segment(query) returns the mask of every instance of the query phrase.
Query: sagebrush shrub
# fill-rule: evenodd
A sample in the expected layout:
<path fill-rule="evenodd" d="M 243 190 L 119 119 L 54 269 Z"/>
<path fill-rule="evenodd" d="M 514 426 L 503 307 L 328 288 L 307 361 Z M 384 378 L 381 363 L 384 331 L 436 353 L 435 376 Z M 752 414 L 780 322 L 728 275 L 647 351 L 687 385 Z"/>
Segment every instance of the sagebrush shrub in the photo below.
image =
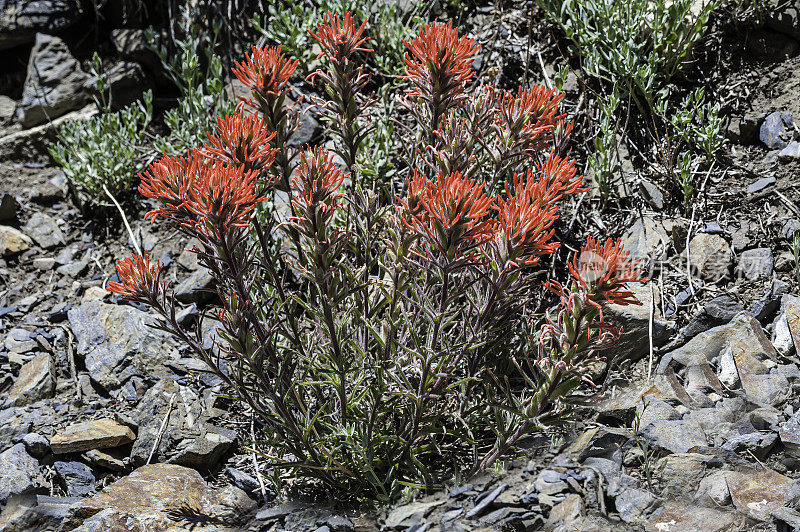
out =
<path fill-rule="evenodd" d="M 122 261 L 118 267 L 120 282 L 108 285 L 112 291 L 152 307 L 165 319 L 163 325 L 213 368 L 264 423 L 261 451 L 273 467 L 300 477 L 317 479 L 341 493 L 391 501 L 407 486 L 432 488 L 459 475 L 467 477 L 488 467 L 531 431 L 565 418 L 571 398 L 583 381 L 590 385 L 587 367 L 620 333 L 603 318 L 602 303 L 639 304 L 623 283 L 644 281 L 617 243 L 589 240 L 569 267 L 573 279 L 567 287 L 553 281 L 541 285 L 542 259 L 559 248 L 553 237 L 562 199 L 582 189 L 572 160 L 560 154 L 572 127 L 558 111 L 559 94 L 537 87 L 509 93 L 488 87 L 469 92 L 476 44 L 449 25 L 430 25 L 408 43 L 402 123 L 406 129 L 405 191 L 397 197 L 363 176 L 357 158 L 371 129 L 362 117 L 371 100 L 362 93 L 368 78 L 357 59 L 371 51 L 364 47 L 365 25 L 330 13 L 314 35 L 329 67 L 310 76 L 328 98 L 321 108 L 327 117 L 334 148 L 294 149 L 285 143 L 298 123 L 285 98 L 297 62 L 286 60 L 279 47 L 255 50 L 233 70 L 252 91 L 233 116 L 219 118 L 207 144 L 184 157 L 164 157 L 142 175 L 141 193 L 161 203 L 148 217 L 161 218 L 201 243 L 194 251 L 216 280 L 219 343 L 211 350 L 177 322 L 170 286 L 147 255 Z M 253 214 L 276 186 L 291 191 L 291 217 L 283 223 Z M 547 288 L 561 301 L 546 318 L 535 311 Z"/>
<path fill-rule="evenodd" d="M 152 118 L 152 92 L 148 91 L 144 93 L 141 101 L 133 103 L 117 111 L 112 111 L 111 100 L 105 96 L 108 90 L 107 75 L 103 72 L 100 57 L 94 54 L 92 71 L 96 80 L 98 114 L 86 120 L 69 121 L 58 128 L 57 141 L 47 146 L 52 158 L 63 170 L 71 186 L 91 205 L 104 204 L 111 205 L 117 196 L 123 196 L 132 192 L 136 173 L 143 168 L 148 151 L 145 147 L 148 141 L 147 128 Z"/>

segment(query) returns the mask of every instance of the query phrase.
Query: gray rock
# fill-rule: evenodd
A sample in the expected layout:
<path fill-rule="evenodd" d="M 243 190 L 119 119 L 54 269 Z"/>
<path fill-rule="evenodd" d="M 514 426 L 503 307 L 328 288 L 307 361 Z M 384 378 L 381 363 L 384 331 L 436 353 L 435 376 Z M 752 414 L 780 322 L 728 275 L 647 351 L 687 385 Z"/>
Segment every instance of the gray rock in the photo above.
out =
<path fill-rule="evenodd" d="M 0 256 L 8 257 L 16 255 L 29 249 L 32 244 L 31 239 L 19 230 L 12 227 L 0 225 Z"/>
<path fill-rule="evenodd" d="M 122 472 L 126 470 L 126 466 L 124 462 L 118 458 L 97 449 L 90 449 L 81 456 L 94 466 L 116 472 Z M 119 456 L 121 453 L 114 453 Z"/>
<path fill-rule="evenodd" d="M 293 147 L 299 147 L 308 145 L 313 140 L 317 138 L 322 133 L 322 128 L 320 124 L 314 117 L 312 113 L 313 108 L 307 106 L 301 113 L 298 127 L 289 138 L 287 145 Z"/>
<path fill-rule="evenodd" d="M 642 196 L 649 205 L 659 211 L 663 209 L 664 205 L 664 198 L 663 194 L 657 185 L 646 179 L 641 179 L 639 186 Z"/>
<path fill-rule="evenodd" d="M 107 304 L 97 301 L 88 301 L 68 311 L 69 323 L 77 341 L 77 354 L 85 358 L 86 367 L 94 381 L 107 391 L 120 387 L 129 377 L 145 375 L 155 377 L 170 374 L 164 364 L 179 358 L 174 339 L 167 333 L 147 326 L 154 320 L 150 315 L 129 306 Z"/>
<path fill-rule="evenodd" d="M 628 523 L 638 522 L 655 504 L 658 500 L 651 493 L 645 490 L 631 488 L 622 491 L 615 499 L 615 507 L 622 520 Z"/>
<path fill-rule="evenodd" d="M 742 306 L 736 299 L 729 295 L 724 295 L 713 299 L 704 305 L 704 307 L 695 315 L 681 332 L 681 335 L 686 338 L 692 338 L 698 334 L 720 325 L 730 322 L 737 314 L 743 310 Z"/>
<path fill-rule="evenodd" d="M 620 447 L 623 445 L 631 438 L 632 434 L 629 430 L 598 425 L 586 431 L 563 453 L 570 458 L 582 462 L 591 457 L 598 457 L 608 459 L 612 459 L 618 463 L 621 459 Z"/>
<path fill-rule="evenodd" d="M 705 222 L 702 226 L 698 232 L 703 233 L 718 235 L 724 235 L 728 232 L 721 227 L 719 223 L 715 221 Z"/>
<path fill-rule="evenodd" d="M 56 270 L 57 273 L 71 278 L 77 278 L 82 275 L 88 266 L 88 261 L 84 260 L 80 261 L 77 261 L 57 267 Z"/>
<path fill-rule="evenodd" d="M 606 480 L 611 479 L 619 476 L 621 472 L 622 461 L 618 462 L 609 459 L 596 457 L 591 457 L 583 460 L 583 467 L 595 470 L 601 473 Z"/>
<path fill-rule="evenodd" d="M 689 243 L 688 250 L 692 267 L 698 272 L 702 278 L 712 282 L 727 278 L 732 256 L 731 248 L 722 236 L 716 234 L 700 233 L 693 237 Z"/>
<path fill-rule="evenodd" d="M 745 457 L 749 456 L 748 451 L 760 460 L 764 460 L 772 449 L 779 435 L 772 432 L 752 432 L 754 433 L 736 435 L 729 439 L 722 447 L 723 449 L 738 453 Z"/>
<path fill-rule="evenodd" d="M 780 364 L 771 370 L 771 372 L 777 373 L 782 375 L 791 381 L 800 379 L 800 368 L 795 364 Z"/>
<path fill-rule="evenodd" d="M 778 158 L 783 161 L 788 161 L 800 158 L 800 145 L 797 141 L 791 140 L 786 147 L 781 150 L 778 154 Z"/>
<path fill-rule="evenodd" d="M 735 253 L 740 253 L 749 247 L 750 247 L 751 241 L 749 229 L 750 229 L 749 225 L 742 224 L 738 229 L 735 229 L 731 235 L 731 246 Z"/>
<path fill-rule="evenodd" d="M 700 426 L 705 434 L 707 439 L 717 446 L 721 445 L 734 429 L 734 423 L 742 421 L 745 411 L 745 402 L 740 398 L 725 398 L 721 405 L 715 407 L 697 408 L 693 408 L 689 413 L 684 416 L 684 420 L 688 420 L 693 422 Z M 755 432 L 755 427 L 749 426 L 748 432 Z"/>
<path fill-rule="evenodd" d="M 713 462 L 718 463 L 718 459 L 713 455 L 696 452 L 670 454 L 658 460 L 651 466 L 659 480 L 659 495 L 664 498 L 685 497 L 696 490 L 703 476 Z"/>
<path fill-rule="evenodd" d="M 784 402 L 790 391 L 789 381 L 782 375 L 769 373 L 769 367 L 776 364 L 777 352 L 765 335 L 760 325 L 749 313 L 741 312 L 729 323 L 701 333 L 684 345 L 662 357 L 657 372 L 657 377 L 663 376 L 668 366 L 673 360 L 687 367 L 708 363 L 720 357 L 720 365 L 723 369 L 726 352 L 730 349 L 729 357 L 733 357 L 734 365 L 728 364 L 734 369 L 749 400 L 761 406 L 770 406 Z M 718 369 L 718 375 L 723 379 Z"/>
<path fill-rule="evenodd" d="M 793 128 L 792 126 L 793 122 L 791 113 L 785 112 L 773 112 L 766 117 L 760 129 L 759 139 L 770 149 L 782 149 L 786 147 L 791 139 Z"/>
<path fill-rule="evenodd" d="M 404 529 L 425 518 L 433 508 L 447 502 L 444 500 L 439 501 L 421 502 L 416 502 L 396 507 L 389 513 L 385 520 L 385 526 L 390 529 Z"/>
<path fill-rule="evenodd" d="M 170 462 L 189 465 L 205 469 L 213 467 L 236 438 L 235 432 L 217 427 L 208 422 L 209 416 L 204 406 L 202 398 L 189 388 L 180 386 L 171 379 L 165 377 L 148 390 L 142 398 L 133 414 L 133 419 L 139 426 L 137 438 L 131 449 L 131 458 L 137 463 L 145 463 L 155 445 L 153 461 Z M 166 424 L 162 433 L 161 425 L 166 417 Z"/>
<path fill-rule="evenodd" d="M 0 529 L 4 532 L 52 531 L 61 529 L 62 525 L 68 520 L 71 506 L 80 501 L 80 497 L 55 497 L 33 494 L 31 493 L 10 498 L 0 517 Z"/>
<path fill-rule="evenodd" d="M 16 107 L 16 102 L 12 99 L 4 95 L 0 95 L 0 124 L 9 124 L 13 119 L 15 113 Z M 2 209 L 0 206 L 0 221 L 2 221 Z"/>
<path fill-rule="evenodd" d="M 45 249 L 49 249 L 61 245 L 65 245 L 65 239 L 63 234 L 55 220 L 51 217 L 39 212 L 35 212 L 23 228 L 26 234 L 30 237 L 40 246 Z"/>
<path fill-rule="evenodd" d="M 18 376 L 11 388 L 7 393 L 4 403 L 4 407 L 22 406 L 46 398 L 53 397 L 55 386 L 55 382 L 51 356 L 47 353 L 40 353 L 22 367 Z"/>
<path fill-rule="evenodd" d="M 256 514 L 255 519 L 261 521 L 269 521 L 288 516 L 293 513 L 304 510 L 309 507 L 307 503 L 296 501 L 290 501 L 263 508 Z"/>
<path fill-rule="evenodd" d="M 747 185 L 747 194 L 755 194 L 756 192 L 760 192 L 766 188 L 775 184 L 775 177 L 763 177 Z"/>
<path fill-rule="evenodd" d="M 799 231 L 800 231 L 800 221 L 794 218 L 790 218 L 785 220 L 782 226 L 781 233 L 786 239 L 792 239 L 793 235 Z"/>
<path fill-rule="evenodd" d="M 4 505 L 10 496 L 28 493 L 36 489 L 40 482 L 39 475 L 39 465 L 36 459 L 27 454 L 25 447 L 21 442 L 0 453 L 0 489 L 0 505 Z"/>
<path fill-rule="evenodd" d="M 3 345 L 5 349 L 9 354 L 20 353 L 27 353 L 37 349 L 38 345 L 35 339 L 36 335 L 35 333 L 26 329 L 15 327 L 9 331 L 8 335 L 4 339 Z"/>
<path fill-rule="evenodd" d="M 681 419 L 681 414 L 673 407 L 664 401 L 651 396 L 646 396 L 643 404 L 637 407 L 639 414 L 639 423 L 640 431 L 652 423 L 660 419 L 665 420 L 676 420 Z"/>
<path fill-rule="evenodd" d="M 790 295 L 783 295 L 781 299 L 779 314 L 774 323 L 773 330 L 773 342 L 777 351 L 783 355 L 787 356 L 800 345 L 800 298 Z"/>
<path fill-rule="evenodd" d="M 171 459 L 171 463 L 199 469 L 211 469 L 238 438 L 235 431 L 217 427 L 209 424 L 205 424 L 198 429 L 199 434 L 194 438 L 185 439 L 178 446 L 175 457 Z"/>
<path fill-rule="evenodd" d="M 731 497 L 724 471 L 720 471 L 711 474 L 703 478 L 700 482 L 695 499 L 702 504 L 712 503 L 710 505 L 726 506 L 731 504 Z"/>
<path fill-rule="evenodd" d="M 178 301 L 185 303 L 193 303 L 200 304 L 205 303 L 214 298 L 216 294 L 213 290 L 215 285 L 214 279 L 210 272 L 207 268 L 201 267 L 195 271 L 187 278 L 178 285 L 175 290 L 175 296 Z"/>
<path fill-rule="evenodd" d="M 194 271 L 200 268 L 201 266 L 198 259 L 198 254 L 194 250 L 195 247 L 201 249 L 200 241 L 192 237 L 181 252 L 176 261 L 180 265 L 190 271 Z"/>
<path fill-rule="evenodd" d="M 339 515 L 330 515 L 316 521 L 316 525 L 322 527 L 326 527 L 332 532 L 352 532 L 355 528 L 354 524 L 349 518 Z"/>
<path fill-rule="evenodd" d="M 66 179 L 62 174 L 57 174 L 58 180 L 54 177 L 43 183 L 39 183 L 33 190 L 31 197 L 31 201 L 44 205 L 52 205 L 57 202 L 63 201 L 66 197 L 67 189 L 64 182 L 61 182 L 61 178 Z"/>
<path fill-rule="evenodd" d="M 84 15 L 83 4 L 78 0 L 4 0 L 0 6 L 0 51 L 33 41 L 38 32 L 52 33 L 66 28 L 78 22 Z"/>
<path fill-rule="evenodd" d="M 774 431 L 777 430 L 779 424 L 785 420 L 785 417 L 776 408 L 770 407 L 761 407 L 755 409 L 748 413 L 748 419 L 755 429 L 762 431 L 770 430 Z"/>
<path fill-rule="evenodd" d="M 650 284 L 627 284 L 628 289 L 641 301 L 643 305 L 623 305 L 609 304 L 605 306 L 604 313 L 607 319 L 623 329 L 618 343 L 607 350 L 605 355 L 607 359 L 617 363 L 624 361 L 635 361 L 649 353 L 649 342 L 645 339 L 649 337 L 650 314 L 650 308 L 652 297 Z M 657 348 L 667 343 L 673 330 L 673 324 L 665 320 L 659 315 L 655 313 L 653 323 L 653 347 Z"/>
<path fill-rule="evenodd" d="M 145 91 L 152 88 L 152 82 L 145 74 L 141 67 L 138 63 L 129 61 L 120 61 L 109 69 L 107 73 L 108 79 L 108 95 L 110 103 L 114 109 L 119 109 L 128 105 L 140 98 Z"/>
<path fill-rule="evenodd" d="M 800 512 L 792 508 L 785 507 L 781 507 L 772 510 L 770 514 L 775 520 L 776 530 L 781 531 L 800 530 Z"/>
<path fill-rule="evenodd" d="M 152 464 L 142 467 L 106 487 L 95 496 L 81 500 L 73 506 L 73 514 L 76 518 L 85 520 L 79 530 L 86 532 L 93 530 L 177 530 L 187 529 L 242 530 L 243 520 L 255 510 L 256 505 L 244 492 L 232 486 L 214 489 L 207 485 L 199 473 L 191 469 L 169 464 Z M 208 526 L 188 526 L 186 515 L 188 509 L 193 517 L 202 516 Z"/>
<path fill-rule="evenodd" d="M 685 453 L 694 447 L 699 446 L 706 446 L 707 442 L 705 433 L 698 423 L 690 420 L 655 420 L 643 430 L 644 435 L 650 439 L 653 444 L 658 447 L 669 451 L 673 453 Z"/>
<path fill-rule="evenodd" d="M 13 442 L 30 432 L 48 433 L 52 431 L 53 419 L 57 418 L 54 409 L 43 401 L 24 407 L 14 407 L 0 410 L 0 448 L 6 448 Z"/>
<path fill-rule="evenodd" d="M 84 106 L 89 99 L 85 86 L 89 76 L 80 69 L 80 65 L 60 38 L 39 33 L 36 37 L 36 41 L 29 60 L 27 75 L 23 88 L 22 100 L 18 109 L 18 119 L 25 128 L 41 124 Z"/>
<path fill-rule="evenodd" d="M 756 280 L 760 278 L 769 278 L 772 274 L 774 266 L 773 254 L 770 248 L 757 248 L 742 252 L 740 258 L 738 268 L 739 273 L 749 280 Z"/>
<path fill-rule="evenodd" d="M 31 311 L 39 302 L 40 299 L 38 294 L 34 294 L 23 298 L 19 300 L 16 304 L 17 308 L 20 312 L 27 313 Z"/>
<path fill-rule="evenodd" d="M 112 44 L 120 55 L 125 58 L 134 61 L 143 65 L 151 72 L 156 72 L 162 68 L 161 62 L 158 56 L 149 45 L 145 31 L 140 29 L 126 28 L 112 30 L 111 35 Z"/>
<path fill-rule="evenodd" d="M 740 385 L 740 380 L 738 372 L 731 347 L 728 345 L 720 355 L 718 370 L 718 377 L 721 383 L 725 385 L 729 388 L 734 388 Z"/>
<path fill-rule="evenodd" d="M 80 462 L 71 462 L 55 461 L 54 468 L 64 489 L 69 497 L 85 496 L 96 492 L 95 485 L 95 478 L 90 468 Z"/>
<path fill-rule="evenodd" d="M 21 441 L 25 446 L 28 453 L 35 458 L 40 459 L 50 452 L 50 443 L 46 437 L 37 433 L 29 433 L 21 438 Z"/>
<path fill-rule="evenodd" d="M 0 137 L 0 158 L 7 160 L 19 160 L 42 159 L 47 153 L 48 146 L 56 140 L 56 134 L 59 128 L 67 123 L 75 121 L 86 121 L 97 114 L 98 110 L 93 102 L 80 109 L 59 117 L 45 124 L 22 130 Z"/>
<path fill-rule="evenodd" d="M 260 489 L 260 485 L 257 479 L 238 469 L 229 466 L 225 471 L 227 475 L 237 487 L 251 493 Z"/>
<path fill-rule="evenodd" d="M 552 509 L 545 525 L 545 530 L 577 530 L 581 529 L 577 525 L 584 512 L 584 506 L 583 499 L 579 496 L 575 494 L 568 494 L 566 498 Z"/>
<path fill-rule="evenodd" d="M 778 434 L 784 447 L 784 448 L 789 455 L 796 458 L 800 458 L 800 409 L 790 419 L 779 426 Z"/>
<path fill-rule="evenodd" d="M 631 259 L 636 260 L 641 260 L 644 267 L 652 260 L 663 260 L 666 256 L 666 252 L 670 239 L 664 226 L 661 222 L 650 216 L 645 216 L 643 220 L 637 217 L 633 225 L 622 237 L 622 242 L 626 250 L 630 252 Z"/>

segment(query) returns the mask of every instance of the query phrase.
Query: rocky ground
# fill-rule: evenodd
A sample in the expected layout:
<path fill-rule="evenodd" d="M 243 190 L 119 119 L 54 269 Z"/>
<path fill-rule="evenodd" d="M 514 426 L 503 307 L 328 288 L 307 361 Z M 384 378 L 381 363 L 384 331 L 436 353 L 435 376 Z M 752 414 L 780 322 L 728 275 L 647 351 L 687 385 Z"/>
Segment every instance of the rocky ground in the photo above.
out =
<path fill-rule="evenodd" d="M 707 177 L 702 206 L 682 215 L 668 205 L 663 186 L 647 176 L 638 160 L 626 161 L 633 175 L 626 209 L 597 216 L 587 200 L 577 218 L 593 230 L 619 236 L 648 265 L 653 281 L 638 292 L 644 306 L 608 309 L 625 327 L 624 339 L 598 374 L 603 383 L 594 402 L 571 428 L 537 434 L 498 471 L 454 482 L 446 489 L 383 508 L 333 502 L 314 492 L 272 493 L 267 464 L 249 449 L 257 422 L 226 400 L 219 380 L 164 333 L 148 327 L 152 317 L 102 289 L 114 274 L 114 261 L 130 253 L 130 243 L 119 222 L 81 213 L 61 171 L 48 160 L 45 147 L 55 124 L 95 112 L 82 88 L 88 79 L 58 35 L 70 17 L 69 2 L 51 2 L 67 10 L 47 23 L 36 21 L 0 33 L 0 50 L 23 46 L 40 73 L 51 69 L 48 83 L 27 76 L 14 88 L 7 82 L 0 97 L 0 502 L 0 530 L 320 530 L 651 530 L 656 532 L 800 529 L 800 307 L 788 240 L 800 227 L 797 182 L 800 131 L 791 117 L 800 117 L 797 3 L 774 11 L 763 26 L 750 28 L 740 48 L 732 44 L 725 73 L 712 79 L 728 115 L 729 161 Z M 134 220 L 135 236 L 180 284 L 181 320 L 196 320 L 207 301 L 210 279 L 177 235 Z M 472 14 L 474 32 L 488 32 L 478 75 L 505 85 L 515 78 L 526 37 L 517 29 L 528 19 L 524 7 L 498 12 L 485 7 Z M 122 90 L 147 69 L 147 61 L 117 31 Z M 567 84 L 566 107 L 580 102 L 580 83 Z M 54 89 L 48 99 L 37 98 L 43 85 Z M 544 71 L 552 75 L 555 63 L 547 61 Z M 212 325 L 203 338 L 212 342 Z"/>

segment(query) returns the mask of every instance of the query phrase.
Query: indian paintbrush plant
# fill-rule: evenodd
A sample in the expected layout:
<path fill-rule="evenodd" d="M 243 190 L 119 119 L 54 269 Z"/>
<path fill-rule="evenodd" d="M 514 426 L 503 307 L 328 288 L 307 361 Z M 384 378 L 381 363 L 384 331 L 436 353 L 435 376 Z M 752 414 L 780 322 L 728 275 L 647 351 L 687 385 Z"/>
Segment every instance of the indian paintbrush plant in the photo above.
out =
<path fill-rule="evenodd" d="M 283 56 L 280 47 L 253 50 L 233 71 L 253 91 L 232 116 L 220 117 L 206 144 L 183 157 L 164 156 L 141 175 L 140 193 L 160 203 L 147 217 L 163 220 L 201 243 L 193 251 L 215 279 L 218 302 L 213 316 L 219 341 L 205 348 L 198 333 L 178 323 L 171 286 L 146 253 L 118 264 L 119 283 L 109 283 L 109 290 L 152 308 L 163 318 L 162 325 L 224 379 L 233 394 L 251 408 L 263 424 L 258 449 L 274 468 L 299 478 L 314 479 L 338 492 L 389 502 L 408 487 L 431 488 L 444 484 L 457 470 L 467 477 L 491 467 L 527 434 L 566 419 L 572 403 L 593 386 L 587 369 L 620 334 L 603 316 L 603 303 L 639 304 L 624 284 L 645 281 L 618 242 L 589 240 L 570 265 L 570 283 L 542 282 L 543 258 L 556 252 L 555 225 L 563 199 L 583 189 L 573 161 L 562 153 L 572 125 L 558 111 L 559 94 L 541 87 L 523 88 L 513 94 L 490 87 L 469 90 L 477 45 L 449 25 L 428 25 L 407 46 L 404 106 L 407 143 L 404 192 L 395 196 L 374 181 L 362 179 L 358 158 L 364 138 L 372 133 L 363 110 L 373 102 L 364 92 L 370 80 L 358 61 L 371 51 L 363 46 L 365 27 L 352 18 L 329 13 L 313 35 L 322 47 L 323 68 L 310 76 L 328 98 L 323 107 L 335 147 L 292 150 L 286 143 L 298 116 L 285 99 L 296 64 Z M 253 214 L 277 186 L 290 191 L 292 215 L 282 222 Z M 538 309 L 549 288 L 560 301 L 545 317 Z"/>

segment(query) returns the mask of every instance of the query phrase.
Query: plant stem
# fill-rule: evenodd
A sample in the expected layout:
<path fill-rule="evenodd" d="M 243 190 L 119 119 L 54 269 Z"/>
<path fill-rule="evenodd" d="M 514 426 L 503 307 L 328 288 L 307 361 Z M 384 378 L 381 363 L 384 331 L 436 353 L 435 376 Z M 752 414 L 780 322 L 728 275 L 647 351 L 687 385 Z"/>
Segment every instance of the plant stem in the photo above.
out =
<path fill-rule="evenodd" d="M 125 227 L 128 233 L 132 243 L 138 255 L 142 256 L 143 255 L 140 247 L 135 237 L 124 212 L 117 200 L 109 190 L 105 184 L 102 185 L 103 190 L 116 207 L 120 214 L 122 218 Z"/>

